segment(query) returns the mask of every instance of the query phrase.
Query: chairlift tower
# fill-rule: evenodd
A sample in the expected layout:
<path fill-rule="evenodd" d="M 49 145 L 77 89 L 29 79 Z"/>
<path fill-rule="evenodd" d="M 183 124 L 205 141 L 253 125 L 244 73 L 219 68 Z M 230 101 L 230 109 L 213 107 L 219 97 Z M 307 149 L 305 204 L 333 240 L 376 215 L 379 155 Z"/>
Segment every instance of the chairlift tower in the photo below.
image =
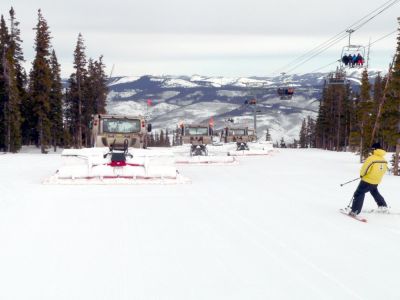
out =
<path fill-rule="evenodd" d="M 355 32 L 356 31 L 352 29 L 349 29 L 345 31 L 349 34 L 349 40 L 348 45 L 351 46 L 351 34 Z"/>

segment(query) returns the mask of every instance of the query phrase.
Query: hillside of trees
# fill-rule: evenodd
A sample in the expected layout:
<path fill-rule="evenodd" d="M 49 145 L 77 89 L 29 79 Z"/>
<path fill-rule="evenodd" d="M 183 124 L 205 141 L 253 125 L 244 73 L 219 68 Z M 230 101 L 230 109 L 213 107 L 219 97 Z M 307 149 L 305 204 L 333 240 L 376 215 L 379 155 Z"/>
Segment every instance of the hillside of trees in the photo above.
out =
<path fill-rule="evenodd" d="M 80 147 L 89 145 L 89 130 L 88 125 L 92 114 L 105 112 L 106 98 L 108 92 L 104 65 L 102 55 L 97 60 L 86 57 L 83 36 L 79 33 L 73 57 L 74 72 L 70 75 L 67 88 L 63 89 L 61 81 L 61 67 L 58 62 L 56 52 L 51 43 L 51 36 L 50 27 L 39 9 L 37 15 L 37 23 L 34 29 L 35 37 L 35 55 L 31 68 L 28 73 L 23 67 L 24 59 L 19 27 L 15 12 L 12 7 L 8 14 L 7 22 L 5 17 L 1 14 L 0 29 L 0 150 L 8 152 L 18 152 L 22 145 L 35 145 L 41 148 L 41 153 L 47 153 L 50 148 L 65 147 Z"/>

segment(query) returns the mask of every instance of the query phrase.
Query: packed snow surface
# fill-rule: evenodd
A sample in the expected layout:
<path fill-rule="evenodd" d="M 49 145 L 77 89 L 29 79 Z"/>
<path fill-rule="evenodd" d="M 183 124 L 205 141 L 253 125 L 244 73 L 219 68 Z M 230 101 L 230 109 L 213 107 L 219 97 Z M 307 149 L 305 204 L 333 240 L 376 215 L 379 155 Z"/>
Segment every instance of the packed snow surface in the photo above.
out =
<path fill-rule="evenodd" d="M 339 184 L 357 177 L 360 165 L 355 154 L 331 152 L 319 150 L 280 149 L 271 155 L 252 157 L 239 157 L 239 164 L 211 166 L 184 165 L 178 167 L 181 174 L 190 178 L 193 183 L 184 185 L 102 186 L 57 186 L 41 185 L 42 180 L 55 172 L 61 162 L 59 154 L 24 153 L 0 155 L 1 184 L 0 189 L 0 299 L 26 300 L 101 299 L 283 299 L 400 299 L 399 277 L 400 263 L 400 216 L 396 214 L 388 215 L 364 214 L 369 223 L 360 222 L 338 213 L 338 209 L 347 205 L 357 185 L 352 183 L 340 188 Z M 379 188 L 393 211 L 400 212 L 400 204 L 398 196 L 399 178 L 387 174 Z M 365 202 L 365 208 L 374 208 L 375 204 L 369 194 Z"/>

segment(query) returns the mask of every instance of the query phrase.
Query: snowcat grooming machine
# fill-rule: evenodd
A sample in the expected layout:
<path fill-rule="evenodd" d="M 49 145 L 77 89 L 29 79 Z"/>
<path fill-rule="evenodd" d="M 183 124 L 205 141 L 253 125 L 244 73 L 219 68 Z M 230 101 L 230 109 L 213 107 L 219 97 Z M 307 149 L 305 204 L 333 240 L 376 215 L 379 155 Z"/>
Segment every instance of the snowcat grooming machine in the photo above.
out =
<path fill-rule="evenodd" d="M 249 142 L 256 142 L 257 140 L 257 135 L 256 137 L 255 130 L 253 129 L 248 129 L 247 132 L 248 132 L 248 136 Z"/>
<path fill-rule="evenodd" d="M 175 166 L 173 155 L 160 157 L 154 156 L 153 150 L 143 149 L 146 145 L 147 134 L 151 129 L 151 124 L 148 125 L 144 117 L 121 116 L 113 115 L 94 115 L 92 122 L 92 143 L 95 148 L 71 149 L 65 149 L 61 155 L 63 162 L 63 166 L 59 168 L 55 174 L 43 182 L 46 184 L 165 184 L 184 183 L 189 181 L 179 174 Z"/>
<path fill-rule="evenodd" d="M 183 128 L 184 132 L 183 133 L 183 144 L 191 144 L 190 152 L 190 156 L 207 156 L 208 154 L 207 145 L 212 143 L 211 129 L 209 126 L 201 125 L 190 125 Z"/>
<path fill-rule="evenodd" d="M 117 150 L 124 150 L 127 142 L 129 147 L 138 148 L 147 148 L 147 133 L 151 131 L 151 124 L 147 124 L 146 119 L 142 116 L 134 117 L 130 116 L 104 115 L 98 114 L 93 116 L 90 126 L 92 130 L 91 141 L 92 147 L 112 147 Z"/>
<path fill-rule="evenodd" d="M 255 142 L 257 139 L 253 129 L 249 129 L 246 127 L 228 127 L 224 129 L 225 137 L 225 143 L 236 143 L 236 150 L 228 151 L 228 156 L 247 156 L 268 155 L 270 148 L 268 150 L 256 143 Z M 251 145 L 252 149 L 250 149 L 249 144 L 251 141 Z"/>
<path fill-rule="evenodd" d="M 212 128 L 207 125 L 202 125 L 190 124 L 182 127 L 182 138 L 183 144 L 189 144 L 190 146 L 189 157 L 185 156 L 180 156 L 176 158 L 176 163 L 199 164 L 217 164 L 232 163 L 236 161 L 233 159 L 228 159 L 224 156 L 216 156 L 210 155 L 208 150 L 207 145 L 211 145 L 213 141 L 212 138 Z"/>
<path fill-rule="evenodd" d="M 244 150 L 249 150 L 248 141 L 249 143 L 250 139 L 248 135 L 248 128 L 246 127 L 239 127 L 231 128 L 233 127 L 228 127 L 224 129 L 225 137 L 225 143 L 236 143 L 236 149 L 237 151 Z"/>

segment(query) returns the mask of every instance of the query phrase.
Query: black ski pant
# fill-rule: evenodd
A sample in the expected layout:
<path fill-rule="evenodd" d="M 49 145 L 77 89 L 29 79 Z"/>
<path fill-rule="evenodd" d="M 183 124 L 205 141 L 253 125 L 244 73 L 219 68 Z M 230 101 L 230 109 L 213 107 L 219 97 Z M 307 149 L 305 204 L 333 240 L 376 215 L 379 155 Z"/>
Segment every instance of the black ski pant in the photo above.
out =
<path fill-rule="evenodd" d="M 387 206 L 387 205 L 383 197 L 379 192 L 377 188 L 379 186 L 375 184 L 371 184 L 361 180 L 353 196 L 352 208 L 351 208 L 353 213 L 354 212 L 357 214 L 361 212 L 366 192 L 370 192 L 378 206 Z"/>

